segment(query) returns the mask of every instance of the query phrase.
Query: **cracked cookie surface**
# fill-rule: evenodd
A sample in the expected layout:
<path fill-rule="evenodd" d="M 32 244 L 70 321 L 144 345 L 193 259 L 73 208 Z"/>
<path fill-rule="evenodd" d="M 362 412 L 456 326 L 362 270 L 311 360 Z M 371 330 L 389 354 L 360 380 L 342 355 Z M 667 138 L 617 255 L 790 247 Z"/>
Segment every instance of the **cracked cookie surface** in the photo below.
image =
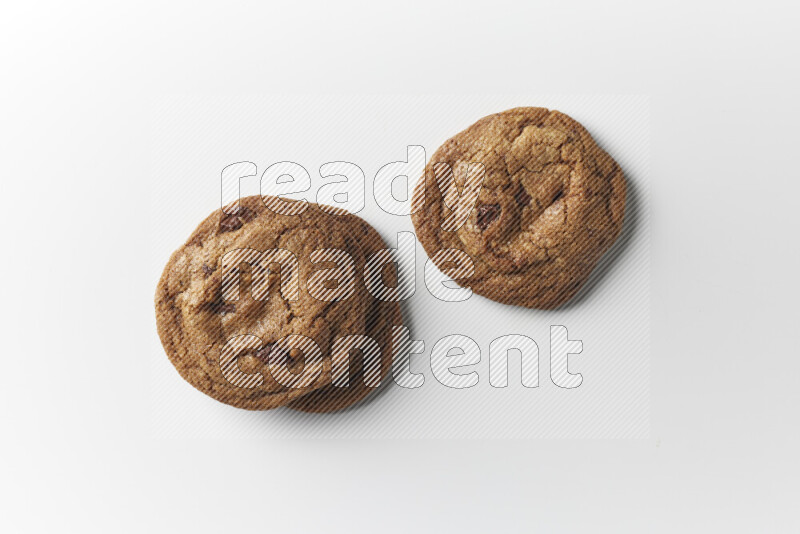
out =
<path fill-rule="evenodd" d="M 430 258 L 442 249 L 457 249 L 466 252 L 474 262 L 474 276 L 457 280 L 459 284 L 498 302 L 535 308 L 553 309 L 569 301 L 580 289 L 599 260 L 619 236 L 623 222 L 626 186 L 622 171 L 617 163 L 597 145 L 583 126 L 563 113 L 542 108 L 515 108 L 483 118 L 444 143 L 433 155 L 415 189 L 412 219 L 418 237 Z M 482 163 L 485 173 L 477 198 L 469 193 L 472 174 L 466 170 L 470 163 Z M 458 228 L 451 227 L 453 215 L 468 210 L 469 214 Z M 447 261 L 438 261 L 437 266 L 444 271 Z"/>
<path fill-rule="evenodd" d="M 363 377 L 365 370 L 360 351 L 352 351 L 349 358 L 349 382 L 347 387 L 333 386 L 331 379 L 331 349 L 336 339 L 350 335 L 368 335 L 380 346 L 380 376 L 384 379 L 391 366 L 391 326 L 402 326 L 399 303 L 376 300 L 367 290 L 362 277 L 366 260 L 374 253 L 386 247 L 378 233 L 361 218 L 342 212 L 335 215 L 310 202 L 302 214 L 280 215 L 268 210 L 260 196 L 242 198 L 232 215 L 217 210 L 202 222 L 183 246 L 173 253 L 158 284 L 155 300 L 158 331 L 167 355 L 182 377 L 199 390 L 222 402 L 245 409 L 263 410 L 284 406 L 303 411 L 326 412 L 341 409 L 356 403 L 375 389 L 366 385 Z M 330 256 L 312 258 L 312 254 L 321 249 L 336 249 L 347 252 L 353 262 L 354 274 L 350 297 L 320 301 L 318 292 L 310 291 L 311 280 L 319 280 L 321 270 L 337 268 Z M 245 261 L 233 267 L 239 290 L 236 298 L 229 298 L 230 284 L 223 284 L 223 255 L 237 250 L 268 251 L 281 248 L 294 254 L 298 262 L 285 268 L 273 264 L 267 269 L 256 261 Z M 300 335 L 313 339 L 321 351 L 321 360 L 311 361 L 301 349 L 276 350 L 276 342 L 288 335 Z M 273 364 L 282 365 L 287 377 L 318 374 L 314 380 L 299 387 L 287 387 L 287 381 L 268 371 Z M 231 382 L 223 373 L 223 366 L 232 363 L 251 380 L 244 388 Z M 232 355 L 233 360 L 223 358 L 223 349 L 234 336 L 256 336 Z M 315 290 L 335 289 L 336 282 L 320 281 Z M 258 293 L 255 287 L 267 288 L 265 293 Z M 293 200 L 280 199 L 283 203 L 296 204 Z M 306 363 L 317 366 L 304 371 Z M 283 285 L 294 278 L 296 285 Z M 389 274 L 387 284 L 393 283 Z"/>

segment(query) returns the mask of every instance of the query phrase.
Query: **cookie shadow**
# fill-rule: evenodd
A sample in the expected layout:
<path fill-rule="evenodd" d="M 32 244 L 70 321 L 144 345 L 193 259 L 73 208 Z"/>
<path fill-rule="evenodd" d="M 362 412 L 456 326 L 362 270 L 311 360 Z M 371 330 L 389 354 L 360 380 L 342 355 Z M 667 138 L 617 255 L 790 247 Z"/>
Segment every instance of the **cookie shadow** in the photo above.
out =
<path fill-rule="evenodd" d="M 557 309 L 568 310 L 583 305 L 592 295 L 603 280 L 614 267 L 630 250 L 631 244 L 642 229 L 642 220 L 645 206 L 639 187 L 635 180 L 628 178 L 626 182 L 626 198 L 624 222 L 620 235 L 614 244 L 598 263 L 583 286 L 574 298 Z M 630 176 L 624 169 L 625 176 Z"/>

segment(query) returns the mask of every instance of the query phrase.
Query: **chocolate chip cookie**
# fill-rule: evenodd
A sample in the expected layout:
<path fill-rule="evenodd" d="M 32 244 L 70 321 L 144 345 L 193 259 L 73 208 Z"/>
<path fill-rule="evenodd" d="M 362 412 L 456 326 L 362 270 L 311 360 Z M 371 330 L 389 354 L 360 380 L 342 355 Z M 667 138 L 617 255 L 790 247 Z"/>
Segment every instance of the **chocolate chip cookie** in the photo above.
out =
<path fill-rule="evenodd" d="M 580 124 L 563 113 L 542 108 L 516 108 L 483 118 L 446 142 L 435 152 L 415 190 L 412 219 L 418 238 L 428 254 L 447 275 L 448 255 L 435 253 L 446 248 L 467 252 L 474 264 L 474 275 L 456 281 L 461 285 L 498 302 L 534 308 L 551 309 L 566 303 L 578 292 L 601 257 L 618 238 L 623 224 L 626 188 L 623 174 L 618 164 L 600 148 Z"/>
<path fill-rule="evenodd" d="M 399 304 L 376 299 L 366 289 L 362 274 L 368 257 L 386 247 L 374 228 L 356 216 L 308 203 L 304 210 L 302 204 L 291 200 L 254 196 L 241 199 L 237 206 L 214 212 L 201 223 L 183 246 L 171 255 L 158 285 L 155 300 L 158 331 L 167 355 L 182 377 L 196 388 L 221 402 L 251 410 L 265 410 L 283 406 L 310 412 L 329 412 L 353 405 L 376 388 L 365 376 L 384 378 L 391 367 L 392 326 L 402 326 Z M 365 336 L 376 342 L 372 345 L 337 344 L 342 340 L 361 339 Z M 265 202 L 289 207 L 282 216 L 267 208 Z M 337 345 L 344 357 L 338 359 L 339 367 L 333 364 Z M 396 282 L 389 271 L 383 275 L 387 285 Z"/>

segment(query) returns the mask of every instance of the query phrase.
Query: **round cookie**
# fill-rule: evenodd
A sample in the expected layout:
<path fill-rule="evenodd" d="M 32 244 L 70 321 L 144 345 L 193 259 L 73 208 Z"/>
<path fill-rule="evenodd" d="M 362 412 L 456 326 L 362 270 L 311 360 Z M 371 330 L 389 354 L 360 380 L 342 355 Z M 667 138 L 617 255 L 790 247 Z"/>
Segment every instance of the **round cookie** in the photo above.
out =
<path fill-rule="evenodd" d="M 217 210 L 204 220 L 181 248 L 172 254 L 159 281 L 155 298 L 158 332 L 168 357 L 184 379 L 204 393 L 226 404 L 252 410 L 265 410 L 283 406 L 310 412 L 327 412 L 342 409 L 356 403 L 375 389 L 364 384 L 365 364 L 360 350 L 350 351 L 348 386 L 333 386 L 331 349 L 338 338 L 366 334 L 380 345 L 380 378 L 385 378 L 391 366 L 391 327 L 402 325 L 399 303 L 377 300 L 367 291 L 362 275 L 368 257 L 386 246 L 372 226 L 356 216 L 310 203 L 301 214 L 279 215 L 266 208 L 265 201 L 281 203 L 298 212 L 301 204 L 291 200 L 254 196 L 241 199 L 233 215 Z M 342 273 L 330 253 L 321 253 L 320 249 L 338 249 L 352 257 L 352 286 L 321 278 L 321 271 Z M 285 344 L 286 336 L 313 339 L 320 351 L 317 355 L 310 344 Z M 259 254 L 280 249 L 293 253 L 296 264 L 283 252 L 259 263 Z M 386 281 L 392 283 L 390 272 Z"/>
<path fill-rule="evenodd" d="M 580 124 L 563 113 L 542 108 L 516 108 L 483 118 L 444 143 L 433 155 L 415 189 L 412 219 L 418 237 L 427 253 L 442 271 L 452 266 L 452 255 L 435 253 L 445 249 L 456 249 L 468 253 L 474 264 L 474 275 L 456 281 L 479 294 L 502 303 L 545 309 L 555 308 L 567 302 L 578 292 L 601 257 L 619 236 L 623 222 L 626 186 L 620 166 L 599 147 Z M 467 192 L 477 191 L 475 174 L 462 170 L 470 163 L 482 163 L 486 173 L 476 199 Z M 459 227 L 454 221 L 463 221 Z"/>

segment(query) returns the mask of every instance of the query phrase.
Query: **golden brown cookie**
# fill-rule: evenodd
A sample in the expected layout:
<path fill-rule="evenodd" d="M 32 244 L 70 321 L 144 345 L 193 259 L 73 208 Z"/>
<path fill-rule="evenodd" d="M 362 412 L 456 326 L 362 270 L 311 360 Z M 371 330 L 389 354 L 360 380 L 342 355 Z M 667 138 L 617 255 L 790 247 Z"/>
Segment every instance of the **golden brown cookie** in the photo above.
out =
<path fill-rule="evenodd" d="M 483 118 L 446 142 L 435 152 L 415 190 L 412 220 L 419 240 L 440 269 L 446 272 L 448 255 L 435 255 L 444 248 L 465 251 L 475 264 L 474 276 L 458 280 L 459 284 L 495 301 L 534 308 L 551 309 L 566 303 L 578 292 L 601 257 L 619 236 L 623 222 L 626 188 L 623 174 L 618 164 L 600 148 L 580 124 L 563 113 L 542 108 L 516 108 Z M 475 184 L 481 183 L 462 164 L 482 163 L 486 172 L 479 193 Z"/>
<path fill-rule="evenodd" d="M 402 325 L 399 304 L 377 300 L 367 291 L 362 275 L 365 263 L 372 254 L 386 246 L 375 230 L 358 216 L 342 213 L 333 214 L 312 203 L 301 214 L 279 215 L 266 208 L 264 201 L 276 201 L 271 197 L 252 196 L 241 200 L 233 215 L 217 210 L 204 220 L 180 249 L 173 253 L 164 270 L 155 297 L 158 331 L 167 355 L 182 377 L 202 392 L 226 404 L 252 410 L 266 410 L 285 405 L 302 411 L 327 412 L 353 405 L 375 389 L 364 384 L 365 365 L 360 349 L 349 352 L 349 384 L 343 388 L 333 384 L 331 350 L 338 339 L 350 336 L 369 336 L 378 344 L 380 361 L 379 376 L 384 379 L 391 366 L 391 327 Z M 338 282 L 323 274 L 348 263 L 333 255 L 345 253 L 352 259 L 352 284 Z M 311 345 L 286 344 L 289 335 L 295 340 L 312 339 L 319 351 Z M 293 201 L 280 199 L 289 206 L 301 206 Z"/>

